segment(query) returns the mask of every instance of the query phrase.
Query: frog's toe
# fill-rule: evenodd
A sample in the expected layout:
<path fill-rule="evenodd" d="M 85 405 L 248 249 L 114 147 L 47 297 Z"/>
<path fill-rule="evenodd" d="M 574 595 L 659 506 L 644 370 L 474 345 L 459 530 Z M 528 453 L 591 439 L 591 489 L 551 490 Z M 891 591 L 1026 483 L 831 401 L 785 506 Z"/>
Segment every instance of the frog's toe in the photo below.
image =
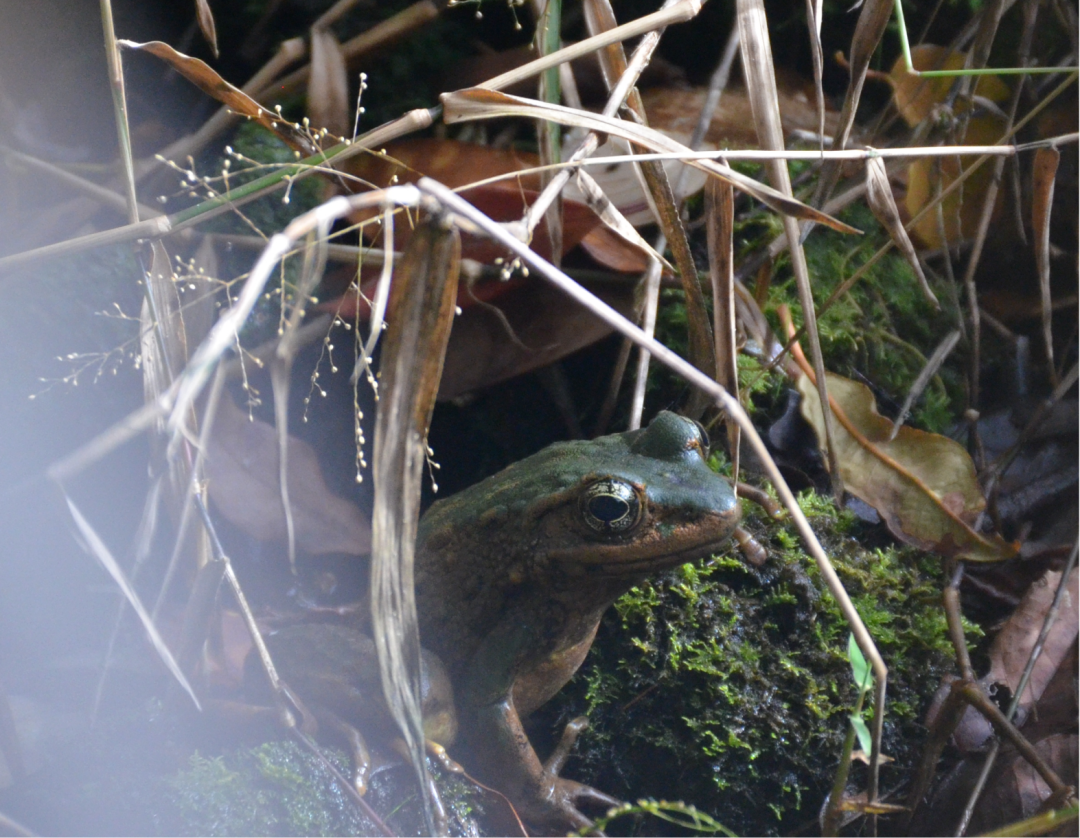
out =
<path fill-rule="evenodd" d="M 579 736 L 588 726 L 588 719 L 583 716 L 574 719 L 567 723 L 562 735 L 560 741 L 544 765 L 544 770 L 547 774 L 557 777 L 561 772 Z"/>
<path fill-rule="evenodd" d="M 593 832 L 593 821 L 581 811 L 581 808 L 607 810 L 621 804 L 620 801 L 590 786 L 569 780 L 555 778 L 551 803 L 558 814 L 547 819 L 550 824 L 566 830 Z"/>
<path fill-rule="evenodd" d="M 608 809 L 622 805 L 621 801 L 591 786 L 580 784 L 576 784 L 578 787 L 575 793 L 575 802 L 580 805 L 585 804 L 599 808 Z"/>

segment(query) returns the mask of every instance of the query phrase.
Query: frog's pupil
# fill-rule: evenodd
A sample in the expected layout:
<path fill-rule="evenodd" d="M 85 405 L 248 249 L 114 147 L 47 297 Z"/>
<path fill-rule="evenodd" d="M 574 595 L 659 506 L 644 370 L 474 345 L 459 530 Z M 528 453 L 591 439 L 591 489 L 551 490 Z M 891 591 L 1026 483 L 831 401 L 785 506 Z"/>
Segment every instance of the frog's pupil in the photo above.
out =
<path fill-rule="evenodd" d="M 581 511 L 586 523 L 593 529 L 602 534 L 623 534 L 632 529 L 640 520 L 640 502 L 633 487 L 623 481 L 607 478 L 595 482 L 587 488 L 582 499 Z"/>
<path fill-rule="evenodd" d="M 600 520 L 610 525 L 627 516 L 629 512 L 629 505 L 625 500 L 609 495 L 602 495 L 589 500 L 589 512 Z"/>

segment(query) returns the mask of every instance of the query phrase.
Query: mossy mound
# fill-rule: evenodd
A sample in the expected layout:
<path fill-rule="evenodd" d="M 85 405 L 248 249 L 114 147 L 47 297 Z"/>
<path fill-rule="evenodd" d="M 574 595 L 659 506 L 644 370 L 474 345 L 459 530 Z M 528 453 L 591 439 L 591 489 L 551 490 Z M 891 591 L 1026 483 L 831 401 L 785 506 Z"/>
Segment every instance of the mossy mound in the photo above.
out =
<path fill-rule="evenodd" d="M 800 550 L 792 530 L 771 524 L 769 560 L 757 570 L 736 557 L 722 556 L 700 565 L 688 565 L 631 591 L 606 615 L 587 664 L 538 721 L 556 727 L 556 719 L 586 713 L 591 723 L 566 774 L 629 801 L 647 797 L 690 802 L 739 834 L 781 834 L 815 819 L 834 773 L 856 693 L 846 652 L 849 630 L 812 560 Z M 906 548 L 866 549 L 852 533 L 862 525 L 821 498 L 807 494 L 801 499 L 839 574 L 890 668 L 884 751 L 897 761 L 883 769 L 883 789 L 893 789 L 907 774 L 922 742 L 921 714 L 952 660 L 941 604 L 939 560 Z M 864 782 L 864 774 L 855 768 L 852 782 Z M 751 519 L 750 527 L 762 538 L 763 528 Z"/>
<path fill-rule="evenodd" d="M 341 835 L 380 835 L 381 831 L 344 792 L 324 763 L 293 741 L 274 741 L 211 758 L 192 754 L 188 767 L 165 780 L 166 796 L 174 812 L 165 821 L 163 834 L 222 836 L 267 835 L 328 836 Z M 397 835 L 426 835 L 411 771 L 404 767 L 375 773 L 365 800 Z M 435 775 L 450 818 L 450 830 L 453 835 L 477 834 L 472 817 L 478 812 L 468 787 L 456 777 Z M 322 749 L 325 756 L 342 775 L 349 776 L 350 768 L 347 757 L 340 750 Z"/>

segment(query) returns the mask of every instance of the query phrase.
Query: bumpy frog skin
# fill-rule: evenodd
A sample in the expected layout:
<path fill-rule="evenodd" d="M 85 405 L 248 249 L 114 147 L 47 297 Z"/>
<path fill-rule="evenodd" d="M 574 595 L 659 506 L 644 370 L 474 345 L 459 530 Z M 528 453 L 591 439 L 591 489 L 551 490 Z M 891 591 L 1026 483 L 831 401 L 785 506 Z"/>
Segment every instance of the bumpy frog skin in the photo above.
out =
<path fill-rule="evenodd" d="M 701 434 L 693 422 L 664 411 L 646 429 L 585 441 L 556 444 L 433 506 L 420 521 L 417 550 L 417 597 L 423 645 L 436 653 L 447 666 L 455 691 L 461 734 L 473 756 L 475 774 L 509 796 L 526 822 L 543 829 L 583 828 L 591 823 L 576 807 L 583 802 L 608 803 L 611 799 L 593 789 L 557 777 L 557 766 L 541 764 L 519 721 L 550 698 L 571 678 L 589 650 L 603 612 L 622 594 L 649 575 L 719 550 L 739 520 L 739 505 L 729 485 L 704 463 Z"/>

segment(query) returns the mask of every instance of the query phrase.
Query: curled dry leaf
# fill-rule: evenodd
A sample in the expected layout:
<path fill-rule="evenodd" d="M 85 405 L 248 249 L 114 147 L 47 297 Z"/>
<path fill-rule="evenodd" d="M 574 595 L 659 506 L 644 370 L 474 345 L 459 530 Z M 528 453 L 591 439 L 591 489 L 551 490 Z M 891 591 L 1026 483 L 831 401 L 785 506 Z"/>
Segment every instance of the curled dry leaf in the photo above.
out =
<path fill-rule="evenodd" d="M 286 519 L 282 506 L 279 480 L 277 431 L 270 424 L 259 420 L 252 420 L 226 395 L 220 399 L 218 411 L 212 424 L 205 465 L 209 494 L 217 510 L 228 520 L 253 538 L 260 540 L 277 540 L 286 538 Z M 326 485 L 314 451 L 306 442 L 290 436 L 287 442 L 288 479 L 297 547 L 311 554 L 340 553 L 359 556 L 370 552 L 371 526 L 355 505 L 333 494 Z"/>
<path fill-rule="evenodd" d="M 205 93 L 228 107 L 236 113 L 254 120 L 279 136 L 295 150 L 307 157 L 320 151 L 312 140 L 299 127 L 284 121 L 274 113 L 267 110 L 245 93 L 225 80 L 204 62 L 179 52 L 164 42 L 156 41 L 140 43 L 119 39 L 118 44 L 128 49 L 145 51 L 163 60 Z"/>
<path fill-rule="evenodd" d="M 210 47 L 215 59 L 219 57 L 219 51 L 218 47 L 215 21 L 208 0 L 196 0 L 195 4 L 198 24 L 206 42 Z"/>
<path fill-rule="evenodd" d="M 311 73 L 308 83 L 307 99 L 308 115 L 312 126 L 318 130 L 324 128 L 335 136 L 343 137 L 351 134 L 350 107 L 346 63 L 339 43 L 331 30 L 317 27 L 311 31 Z"/>
<path fill-rule="evenodd" d="M 992 562 L 1014 557 L 1019 547 L 996 536 L 983 536 L 971 528 L 986 504 L 970 457 L 960 444 L 946 437 L 904 426 L 890 442 L 892 423 L 877 412 L 874 396 L 866 385 L 829 373 L 826 382 L 834 415 L 837 453 L 845 489 L 876 509 L 896 537 L 922 549 L 969 561 Z M 801 413 L 814 429 L 820 442 L 824 437 L 821 405 L 808 366 L 798 351 L 799 361 L 804 371 L 795 381 L 802 398 Z"/>
<path fill-rule="evenodd" d="M 896 206 L 884 163 L 880 157 L 869 157 L 866 162 L 866 174 L 867 200 L 872 212 L 888 233 L 915 273 L 924 295 L 935 307 L 940 308 L 939 302 L 930 287 Z"/>

